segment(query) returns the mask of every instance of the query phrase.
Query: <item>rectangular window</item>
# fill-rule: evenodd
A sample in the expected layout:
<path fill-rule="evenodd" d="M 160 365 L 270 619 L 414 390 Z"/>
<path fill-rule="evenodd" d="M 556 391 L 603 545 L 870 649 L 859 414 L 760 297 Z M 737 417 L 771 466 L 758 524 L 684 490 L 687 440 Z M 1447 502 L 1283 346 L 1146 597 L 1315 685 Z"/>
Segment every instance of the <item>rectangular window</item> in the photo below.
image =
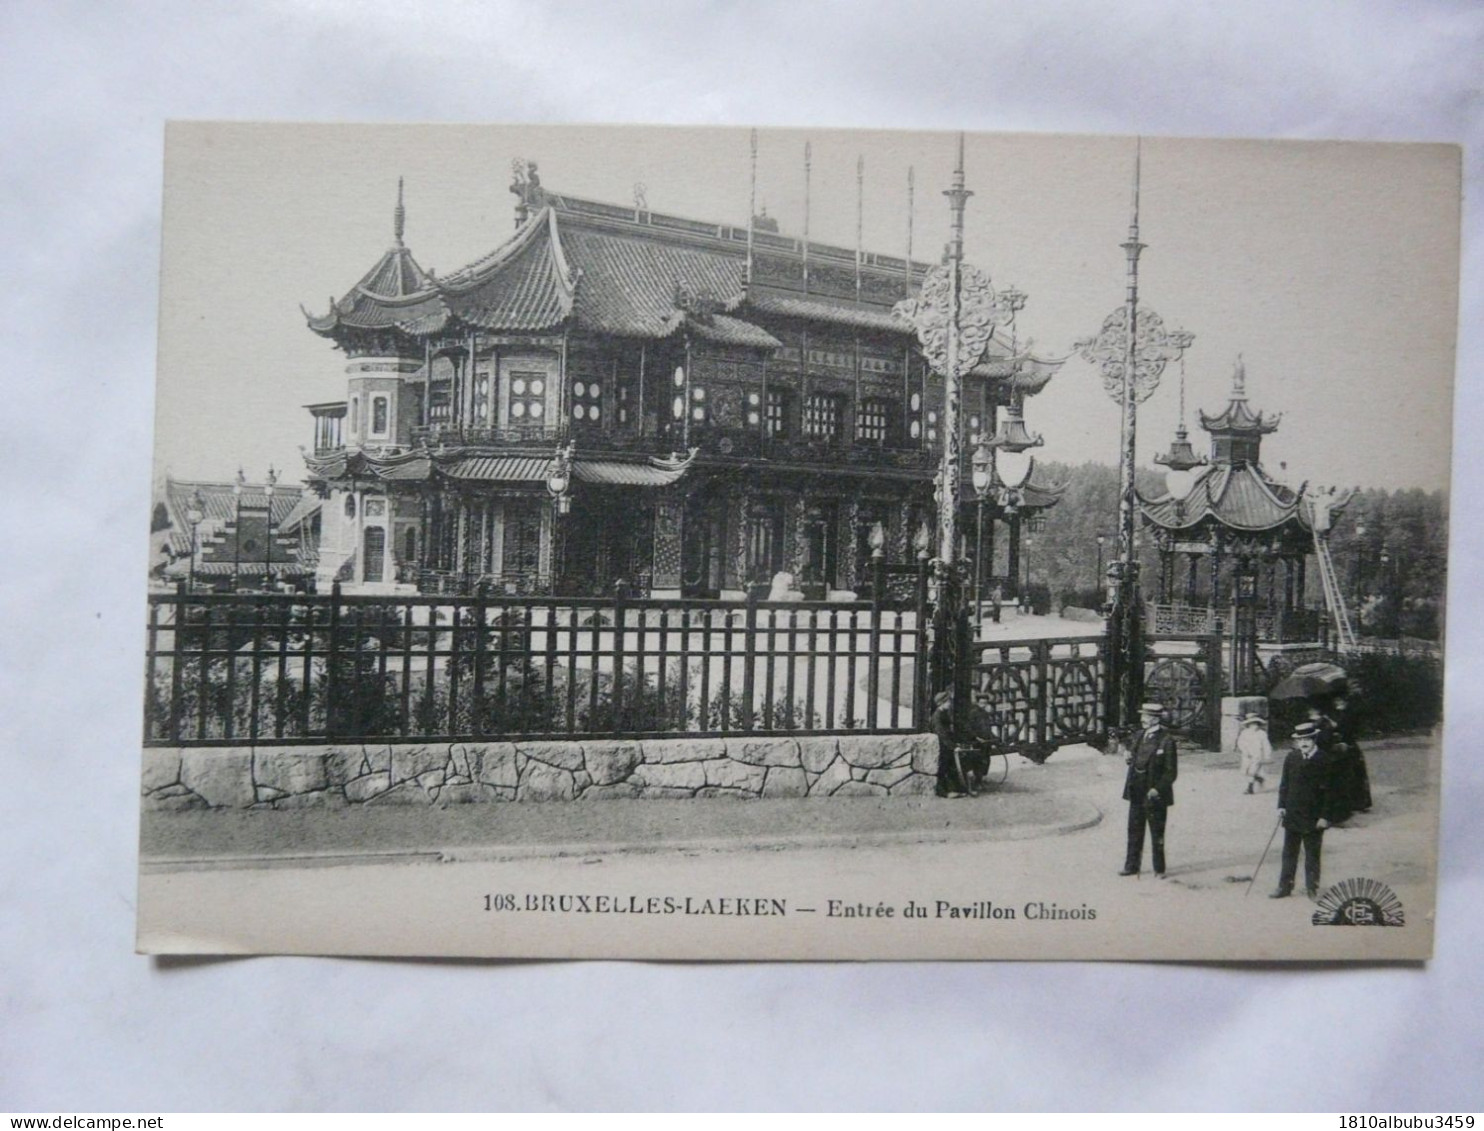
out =
<path fill-rule="evenodd" d="M 371 435 L 379 437 L 386 436 L 388 431 L 388 398 L 384 396 L 374 396 L 372 400 L 372 410 Z"/>
<path fill-rule="evenodd" d="M 788 412 L 790 396 L 786 390 L 768 389 L 766 399 L 766 434 L 771 438 L 779 439 L 788 437 Z"/>
<path fill-rule="evenodd" d="M 804 403 L 803 430 L 806 437 L 830 441 L 838 439 L 840 432 L 842 409 L 841 397 L 833 394 L 811 394 Z"/>
<path fill-rule="evenodd" d="M 508 413 L 510 426 L 515 428 L 540 427 L 545 424 L 546 386 L 546 372 L 511 371 L 510 376 L 509 406 Z"/>
<path fill-rule="evenodd" d="M 886 444 L 892 438 L 895 403 L 885 398 L 865 398 L 861 403 L 856 422 L 856 434 L 858 440 L 878 444 Z"/>
<path fill-rule="evenodd" d="M 478 371 L 474 381 L 473 404 L 473 423 L 482 425 L 489 423 L 490 417 L 490 374 L 486 371 Z"/>
<path fill-rule="evenodd" d="M 579 425 L 595 426 L 600 424 L 603 411 L 602 386 L 600 382 L 578 379 L 573 382 L 571 389 L 572 419 Z"/>

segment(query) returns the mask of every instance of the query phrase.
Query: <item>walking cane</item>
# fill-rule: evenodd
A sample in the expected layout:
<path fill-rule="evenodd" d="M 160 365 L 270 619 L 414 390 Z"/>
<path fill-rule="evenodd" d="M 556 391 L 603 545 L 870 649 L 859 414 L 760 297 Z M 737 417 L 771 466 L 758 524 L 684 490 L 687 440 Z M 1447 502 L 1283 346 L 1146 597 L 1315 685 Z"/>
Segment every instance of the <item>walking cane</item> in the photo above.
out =
<path fill-rule="evenodd" d="M 1257 865 L 1244 893 L 1244 898 L 1249 894 L 1274 840 L 1283 818 L 1280 814 Z"/>

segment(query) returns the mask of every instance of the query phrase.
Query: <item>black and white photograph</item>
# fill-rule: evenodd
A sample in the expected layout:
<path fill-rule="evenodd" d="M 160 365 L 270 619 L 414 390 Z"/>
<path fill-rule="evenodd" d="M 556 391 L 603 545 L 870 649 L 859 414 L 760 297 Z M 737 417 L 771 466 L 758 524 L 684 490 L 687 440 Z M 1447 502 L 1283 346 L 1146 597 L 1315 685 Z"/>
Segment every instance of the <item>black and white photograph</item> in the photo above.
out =
<path fill-rule="evenodd" d="M 297 125 L 175 122 L 166 131 L 160 337 L 145 636 L 138 947 L 144 952 L 635 958 L 1423 959 L 1435 925 L 1452 394 L 1458 294 L 1461 151 L 1446 145 L 727 128 Z"/>

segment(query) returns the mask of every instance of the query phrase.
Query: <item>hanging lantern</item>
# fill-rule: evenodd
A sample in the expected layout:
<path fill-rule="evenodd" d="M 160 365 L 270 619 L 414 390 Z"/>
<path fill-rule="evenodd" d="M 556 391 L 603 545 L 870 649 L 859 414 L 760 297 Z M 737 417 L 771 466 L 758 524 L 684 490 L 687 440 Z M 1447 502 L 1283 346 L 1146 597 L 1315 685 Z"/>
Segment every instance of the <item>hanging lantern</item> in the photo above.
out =
<path fill-rule="evenodd" d="M 558 448 L 549 467 L 546 479 L 547 490 L 556 502 L 558 514 L 565 515 L 570 512 L 571 502 L 570 489 L 572 477 L 572 444 L 564 448 Z"/>
<path fill-rule="evenodd" d="M 993 455 L 982 438 L 971 457 L 971 482 L 977 497 L 982 501 L 986 498 L 995 478 L 995 469 Z"/>

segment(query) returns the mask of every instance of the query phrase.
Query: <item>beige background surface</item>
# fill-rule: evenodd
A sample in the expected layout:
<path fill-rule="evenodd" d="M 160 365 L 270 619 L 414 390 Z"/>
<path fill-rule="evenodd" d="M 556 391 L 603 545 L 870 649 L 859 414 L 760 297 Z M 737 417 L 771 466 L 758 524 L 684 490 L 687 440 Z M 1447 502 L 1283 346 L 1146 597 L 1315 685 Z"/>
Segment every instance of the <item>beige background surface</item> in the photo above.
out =
<path fill-rule="evenodd" d="M 1478 669 L 1484 620 L 1470 575 L 1479 564 L 1479 319 L 1463 318 L 1442 877 L 1437 958 L 1425 968 L 1286 970 L 1178 965 L 785 965 L 388 963 L 298 959 L 153 963 L 133 956 L 142 530 L 148 497 L 162 128 L 165 117 L 395 120 L 627 120 L 1089 131 L 1469 141 L 1463 310 L 1480 310 L 1480 11 L 1461 4 L 1217 8 L 1128 3 L 1115 9 L 1065 4 L 904 13 L 892 6 L 708 5 L 675 18 L 657 6 L 261 5 L 252 8 L 7 6 L 1 14 L 8 205 L 0 219 L 12 265 L 5 315 L 12 488 L 7 492 L 3 744 L 10 803 L 0 829 L 1 969 L 0 1106 L 18 1109 L 800 1107 L 1419 1109 L 1480 1107 L 1476 945 L 1484 896 Z"/>

